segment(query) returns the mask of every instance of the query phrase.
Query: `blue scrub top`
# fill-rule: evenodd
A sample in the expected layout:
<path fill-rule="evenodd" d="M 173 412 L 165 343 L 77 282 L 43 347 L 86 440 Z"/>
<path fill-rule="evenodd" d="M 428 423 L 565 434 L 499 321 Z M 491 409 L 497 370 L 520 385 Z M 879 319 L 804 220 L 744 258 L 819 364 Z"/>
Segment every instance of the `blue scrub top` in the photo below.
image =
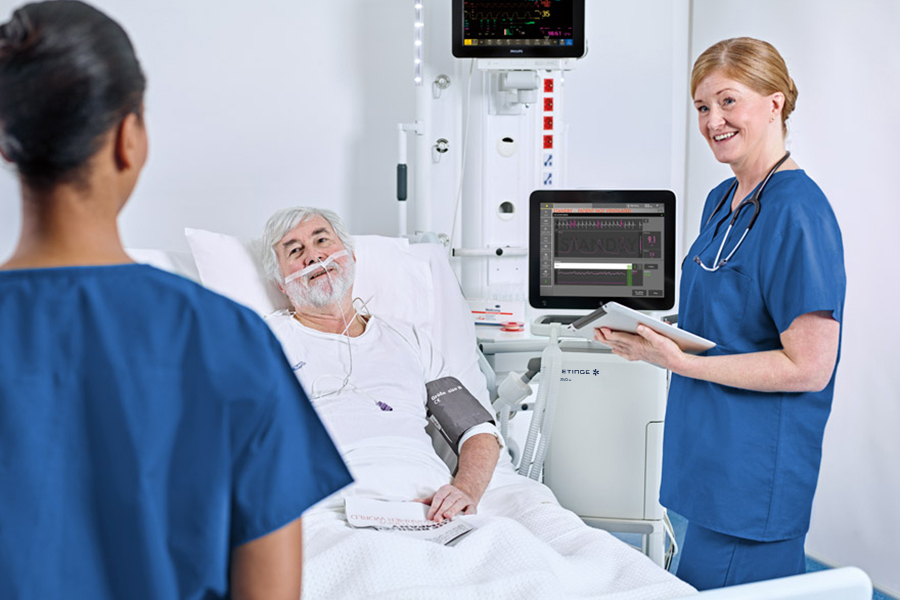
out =
<path fill-rule="evenodd" d="M 232 549 L 294 521 L 306 508 L 352 481 L 348 472 L 267 326 L 254 313 L 185 279 L 144 265 L 117 265 L 0 272 L 0 598 L 145 599 L 209 599 L 229 596 L 228 568 Z"/>
<path fill-rule="evenodd" d="M 820 463 L 823 434 L 833 398 L 834 374 L 821 392 L 787 393 L 754 392 L 674 375 L 671 379 L 665 426 L 661 503 L 701 526 L 725 534 L 764 542 L 796 537 L 807 532 Z M 713 210 L 734 182 L 733 177 L 711 191 L 703 212 L 700 234 L 685 258 L 681 282 L 679 319 L 681 327 L 718 343 L 707 355 L 739 354 L 783 348 L 779 337 L 800 314 L 827 310 L 841 323 L 846 284 L 841 233 L 833 212 L 823 192 L 801 169 L 775 172 L 760 197 L 761 209 L 757 222 L 731 260 L 717 272 L 707 272 L 694 262 L 695 255 L 711 266 L 731 218 L 729 200 L 707 224 Z M 726 256 L 747 227 L 753 211 L 750 206 L 741 212 L 722 257 Z"/>

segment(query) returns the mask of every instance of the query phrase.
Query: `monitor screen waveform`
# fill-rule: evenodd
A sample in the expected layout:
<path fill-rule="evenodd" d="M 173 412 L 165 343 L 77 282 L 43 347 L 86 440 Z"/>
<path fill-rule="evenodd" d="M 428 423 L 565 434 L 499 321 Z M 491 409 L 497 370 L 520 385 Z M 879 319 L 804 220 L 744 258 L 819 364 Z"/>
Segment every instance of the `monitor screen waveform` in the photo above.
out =
<path fill-rule="evenodd" d="M 646 239 L 651 242 L 652 236 L 641 232 L 564 232 L 557 233 L 556 239 L 555 256 L 559 258 L 601 258 L 614 257 L 620 259 L 635 259 L 645 257 L 643 241 Z"/>
<path fill-rule="evenodd" d="M 503 41 L 547 40 L 548 44 L 552 40 L 571 40 L 574 36 L 571 3 L 557 0 L 524 0 L 512 2 L 505 2 L 466 0 L 464 8 L 464 37 L 472 43 L 476 42 L 487 43 Z"/>
<path fill-rule="evenodd" d="M 574 230 L 641 230 L 649 219 L 617 218 L 574 217 L 556 218 L 556 225 L 557 231 Z"/>
<path fill-rule="evenodd" d="M 640 286 L 644 283 L 642 270 L 637 268 L 608 270 L 600 269 L 566 269 L 557 271 L 555 283 L 559 285 L 616 286 Z"/>

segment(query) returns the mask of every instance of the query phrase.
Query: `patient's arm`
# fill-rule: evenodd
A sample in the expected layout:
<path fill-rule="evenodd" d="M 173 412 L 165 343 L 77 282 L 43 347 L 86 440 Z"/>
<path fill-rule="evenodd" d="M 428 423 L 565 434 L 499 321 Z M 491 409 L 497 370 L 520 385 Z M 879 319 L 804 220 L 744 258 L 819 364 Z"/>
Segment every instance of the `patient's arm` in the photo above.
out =
<path fill-rule="evenodd" d="M 428 519 L 439 521 L 446 518 L 451 518 L 461 512 L 465 514 L 473 514 L 491 479 L 499 457 L 500 448 L 497 438 L 492 434 L 477 434 L 466 440 L 460 450 L 457 473 L 452 483 L 439 488 L 434 495 L 423 501 L 431 505 L 427 515 Z"/>
<path fill-rule="evenodd" d="M 297 600 L 301 594 L 302 531 L 301 518 L 297 519 L 271 533 L 241 545 L 233 550 L 231 568 L 231 597 L 236 600 Z"/>

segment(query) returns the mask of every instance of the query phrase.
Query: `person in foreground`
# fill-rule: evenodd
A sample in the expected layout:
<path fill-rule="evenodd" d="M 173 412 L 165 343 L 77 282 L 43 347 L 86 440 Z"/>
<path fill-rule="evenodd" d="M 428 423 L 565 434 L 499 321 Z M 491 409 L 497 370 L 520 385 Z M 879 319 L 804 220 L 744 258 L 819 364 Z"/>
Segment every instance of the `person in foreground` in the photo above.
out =
<path fill-rule="evenodd" d="M 16 167 L 22 194 L 22 232 L 13 254 L 0 269 L 0 598 L 298 599 L 301 581 L 301 512 L 350 482 L 350 476 L 266 325 L 250 311 L 182 278 L 131 261 L 118 238 L 117 217 L 134 188 L 149 152 L 142 107 L 145 79 L 126 32 L 106 15 L 79 1 L 25 4 L 0 29 L 0 152 Z"/>
<path fill-rule="evenodd" d="M 293 305 L 290 313 L 269 318 L 268 323 L 282 343 L 287 356 L 352 471 L 356 460 L 370 460 L 375 446 L 384 442 L 417 458 L 423 467 L 410 479 L 410 494 L 431 506 L 426 516 L 435 521 L 475 512 L 497 465 L 500 449 L 499 434 L 488 412 L 472 399 L 476 424 L 462 428 L 455 448 L 458 453 L 458 469 L 452 481 L 441 480 L 447 469 L 435 452 L 425 428 L 427 424 L 426 401 L 433 383 L 452 376 L 427 336 L 404 322 L 386 320 L 354 306 L 352 293 L 355 271 L 352 239 L 338 216 L 332 211 L 302 207 L 282 210 L 269 219 L 263 237 L 263 262 L 268 276 L 277 283 Z M 356 493 L 371 492 L 386 480 L 362 482 L 357 474 Z M 413 500 L 400 494 L 399 500 Z"/>
<path fill-rule="evenodd" d="M 673 342 L 642 326 L 636 335 L 602 329 L 595 336 L 620 356 L 657 364 L 673 372 L 667 408 L 663 456 L 661 503 L 689 520 L 677 575 L 700 590 L 797 574 L 805 571 L 804 546 L 819 469 L 824 430 L 831 406 L 838 360 L 846 283 L 841 233 L 834 214 L 822 191 L 785 150 L 786 121 L 796 106 L 797 89 L 780 54 L 770 44 L 749 37 L 721 41 L 703 52 L 694 65 L 690 84 L 701 133 L 718 161 L 729 165 L 735 175 L 711 191 L 704 206 L 699 234 L 684 262 L 680 293 L 679 326 L 719 344 L 701 356 L 684 355 Z"/>

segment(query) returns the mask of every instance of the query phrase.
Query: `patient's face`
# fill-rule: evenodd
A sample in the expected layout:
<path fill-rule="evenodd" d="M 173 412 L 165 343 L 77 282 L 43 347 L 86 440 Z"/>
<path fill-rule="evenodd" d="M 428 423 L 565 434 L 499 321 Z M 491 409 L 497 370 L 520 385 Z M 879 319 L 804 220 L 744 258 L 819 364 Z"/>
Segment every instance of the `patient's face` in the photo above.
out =
<path fill-rule="evenodd" d="M 315 216 L 301 223 L 282 238 L 275 247 L 282 275 L 285 278 L 311 265 L 325 261 L 330 256 L 346 248 L 325 219 Z M 338 303 L 348 295 L 352 289 L 355 272 L 355 262 L 352 256 L 347 255 L 336 259 L 323 268 L 314 270 L 283 285 L 282 289 L 298 309 L 308 306 L 321 308 Z"/>

